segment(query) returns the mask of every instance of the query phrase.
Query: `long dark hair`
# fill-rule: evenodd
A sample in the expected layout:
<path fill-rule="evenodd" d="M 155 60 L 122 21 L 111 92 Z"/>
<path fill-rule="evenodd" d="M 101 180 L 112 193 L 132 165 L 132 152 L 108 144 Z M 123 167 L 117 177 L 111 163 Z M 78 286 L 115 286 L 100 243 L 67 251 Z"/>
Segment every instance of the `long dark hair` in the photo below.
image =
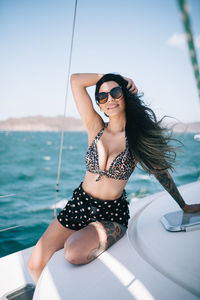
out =
<path fill-rule="evenodd" d="M 104 82 L 111 81 L 117 82 L 122 88 L 125 101 L 126 125 L 125 129 L 131 153 L 144 169 L 146 171 L 150 174 L 155 171 L 169 169 L 174 170 L 173 166 L 175 162 L 177 147 L 171 145 L 171 141 L 176 139 L 172 138 L 172 134 L 167 128 L 161 127 L 161 122 L 163 118 L 158 122 L 154 112 L 145 104 L 141 98 L 144 94 L 132 94 L 126 87 L 128 82 L 120 75 L 109 73 L 103 76 L 96 84 L 95 95 L 99 92 L 100 87 Z"/>

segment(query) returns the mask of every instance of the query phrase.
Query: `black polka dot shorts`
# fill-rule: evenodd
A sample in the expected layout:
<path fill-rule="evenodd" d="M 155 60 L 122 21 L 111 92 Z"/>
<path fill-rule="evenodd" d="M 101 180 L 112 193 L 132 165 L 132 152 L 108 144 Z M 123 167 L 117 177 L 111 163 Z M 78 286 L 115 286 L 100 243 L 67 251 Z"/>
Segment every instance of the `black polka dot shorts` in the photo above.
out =
<path fill-rule="evenodd" d="M 83 228 L 92 222 L 97 221 L 110 221 L 116 222 L 123 225 L 123 226 L 128 227 L 128 221 L 130 217 L 129 212 L 129 203 L 127 200 L 126 191 L 124 190 L 120 198 L 113 200 L 102 200 L 94 198 L 87 194 L 83 189 L 81 183 L 79 187 L 74 190 L 72 199 L 68 201 L 68 202 L 61 212 L 57 216 L 58 220 L 64 227 L 75 230 L 79 230 Z"/>

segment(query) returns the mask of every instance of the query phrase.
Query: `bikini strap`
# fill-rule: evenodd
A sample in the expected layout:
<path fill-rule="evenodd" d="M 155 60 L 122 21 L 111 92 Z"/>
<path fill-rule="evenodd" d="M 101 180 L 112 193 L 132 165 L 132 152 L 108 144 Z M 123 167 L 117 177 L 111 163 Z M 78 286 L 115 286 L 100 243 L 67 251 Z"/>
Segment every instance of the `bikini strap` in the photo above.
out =
<path fill-rule="evenodd" d="M 98 140 L 99 140 L 103 133 L 105 128 L 108 126 L 108 123 L 104 123 L 104 127 L 98 132 L 94 140 L 95 140 L 95 142 L 96 144 Z"/>

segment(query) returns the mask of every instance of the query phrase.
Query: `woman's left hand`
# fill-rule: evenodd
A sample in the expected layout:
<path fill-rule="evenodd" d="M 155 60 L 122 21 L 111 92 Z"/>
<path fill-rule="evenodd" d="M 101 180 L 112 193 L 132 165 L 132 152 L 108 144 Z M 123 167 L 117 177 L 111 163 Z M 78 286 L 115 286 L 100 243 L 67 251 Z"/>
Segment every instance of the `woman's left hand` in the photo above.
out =
<path fill-rule="evenodd" d="M 123 77 L 127 82 L 128 80 L 128 83 L 126 87 L 131 93 L 135 94 L 139 91 L 138 90 L 134 83 L 132 79 L 128 78 L 123 76 Z"/>
<path fill-rule="evenodd" d="M 193 213 L 200 212 L 200 204 L 190 204 L 192 205 L 184 204 L 186 205 L 182 208 L 185 213 Z"/>

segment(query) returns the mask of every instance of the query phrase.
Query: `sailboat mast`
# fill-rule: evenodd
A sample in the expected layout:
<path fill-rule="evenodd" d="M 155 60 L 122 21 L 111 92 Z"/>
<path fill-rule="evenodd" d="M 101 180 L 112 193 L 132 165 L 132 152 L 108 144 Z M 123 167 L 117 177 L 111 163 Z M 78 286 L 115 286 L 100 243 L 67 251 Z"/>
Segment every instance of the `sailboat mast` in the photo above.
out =
<path fill-rule="evenodd" d="M 186 34 L 187 42 L 189 50 L 189 53 L 193 69 L 196 81 L 198 91 L 199 99 L 200 101 L 200 76 L 196 53 L 194 43 L 190 20 L 189 15 L 187 0 L 177 0 L 181 13 L 181 17 L 184 27 Z"/>

